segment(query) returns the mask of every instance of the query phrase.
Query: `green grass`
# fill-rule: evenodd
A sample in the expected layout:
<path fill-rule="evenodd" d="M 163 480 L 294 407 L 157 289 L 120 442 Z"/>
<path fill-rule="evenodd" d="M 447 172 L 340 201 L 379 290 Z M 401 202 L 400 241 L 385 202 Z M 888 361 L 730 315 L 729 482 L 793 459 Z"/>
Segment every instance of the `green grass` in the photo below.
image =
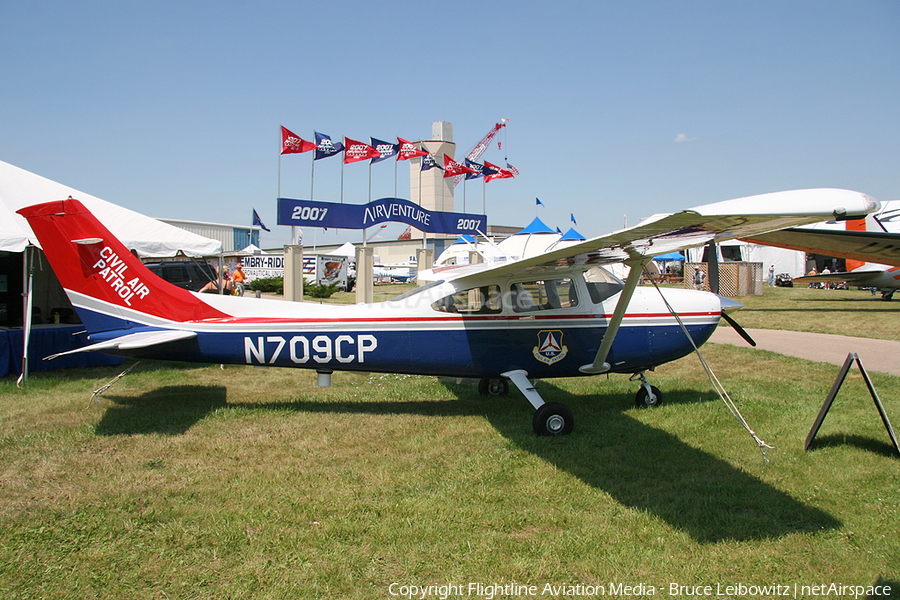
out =
<path fill-rule="evenodd" d="M 793 288 L 773 288 L 765 287 L 763 296 L 747 296 L 736 299 L 746 306 L 734 315 L 743 327 L 816 332 L 895 340 L 900 339 L 900 302 L 895 301 L 883 302 L 880 295 L 873 296 L 870 292 L 853 289 L 849 290 L 835 290 L 813 289 L 798 286 Z"/>
<path fill-rule="evenodd" d="M 644 583 L 659 587 L 656 597 L 668 597 L 669 585 L 873 584 L 887 581 L 900 590 L 900 464 L 860 376 L 852 370 L 810 453 L 802 451 L 804 439 L 835 377 L 838 368 L 739 347 L 707 345 L 704 354 L 758 435 L 773 446 L 765 463 L 752 440 L 717 399 L 694 356 L 661 367 L 649 377 L 665 394 L 665 405 L 652 411 L 633 408 L 635 385 L 622 376 L 539 381 L 537 387 L 546 400 L 568 403 L 576 415 L 576 432 L 561 439 L 537 438 L 531 431 L 532 409 L 517 391 L 504 398 L 482 399 L 470 382 L 362 373 L 335 373 L 332 388 L 316 388 L 314 371 L 142 362 L 89 407 L 90 393 L 122 369 L 77 369 L 34 374 L 26 389 L 18 390 L 12 377 L 0 381 L 0 598 L 391 598 L 389 584 L 505 583 L 595 585 Z M 741 316 L 758 311 L 772 321 L 789 311 L 794 327 L 810 313 L 792 310 L 791 294 L 768 293 Z M 895 428 L 900 422 L 899 378 L 870 372 Z M 898 331 L 898 313 L 858 312 L 853 326 L 872 320 Z M 784 309 L 766 308 L 787 299 Z M 878 309 L 900 304 L 874 302 Z"/>

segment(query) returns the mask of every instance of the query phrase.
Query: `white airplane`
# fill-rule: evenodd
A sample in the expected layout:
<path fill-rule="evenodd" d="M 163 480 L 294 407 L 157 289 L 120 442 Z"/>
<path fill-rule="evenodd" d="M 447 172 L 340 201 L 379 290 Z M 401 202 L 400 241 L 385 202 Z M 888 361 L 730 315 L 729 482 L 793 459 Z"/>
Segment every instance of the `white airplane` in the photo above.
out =
<path fill-rule="evenodd" d="M 837 229 L 820 226 L 812 228 L 791 228 L 755 236 L 746 240 L 755 243 L 847 259 L 847 271 L 797 277 L 792 280 L 799 283 L 838 283 L 845 282 L 850 285 L 865 288 L 872 288 L 881 292 L 883 300 L 890 301 L 895 291 L 900 288 L 900 201 L 882 202 L 882 210 L 863 219 L 846 221 L 846 229 Z"/>
<path fill-rule="evenodd" d="M 692 290 L 637 288 L 642 269 L 654 256 L 696 245 L 820 221 L 830 217 L 858 217 L 878 209 L 878 202 L 860 192 L 822 189 L 775 193 L 707 205 L 677 213 L 653 216 L 639 225 L 516 261 L 434 269 L 431 283 L 387 302 L 355 306 L 327 305 L 199 294 L 178 288 L 156 277 L 77 200 L 62 200 L 21 208 L 85 327 L 93 344 L 67 353 L 98 350 L 131 356 L 199 362 L 315 368 L 326 385 L 333 370 L 349 370 L 479 378 L 483 394 L 504 394 L 512 381 L 536 410 L 532 424 L 539 435 L 561 435 L 573 431 L 573 413 L 560 403 L 544 403 L 530 379 L 626 372 L 641 381 L 636 400 L 641 407 L 659 404 L 662 394 L 646 380 L 645 371 L 693 352 L 693 346 L 676 318 L 675 312 L 697 346 L 708 339 L 727 309 L 740 304 L 711 293 Z M 632 267 L 624 284 L 602 267 L 622 260 Z"/>

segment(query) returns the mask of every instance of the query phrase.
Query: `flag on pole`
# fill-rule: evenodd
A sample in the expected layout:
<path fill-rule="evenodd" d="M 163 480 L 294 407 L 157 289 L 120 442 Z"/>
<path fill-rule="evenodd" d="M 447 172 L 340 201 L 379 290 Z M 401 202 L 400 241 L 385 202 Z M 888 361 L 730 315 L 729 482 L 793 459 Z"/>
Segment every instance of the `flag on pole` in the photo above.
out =
<path fill-rule="evenodd" d="M 342 142 L 334 143 L 329 136 L 315 132 L 316 142 L 316 148 L 314 160 L 318 160 L 324 158 L 332 156 L 339 153 L 345 149 Z"/>
<path fill-rule="evenodd" d="M 467 173 L 465 176 L 465 180 L 476 179 L 484 176 L 484 165 L 480 164 L 467 158 L 465 160 L 465 164 L 468 168 L 472 169 L 473 173 Z"/>
<path fill-rule="evenodd" d="M 253 220 L 252 225 L 261 227 L 264 231 L 270 232 L 270 230 L 264 225 L 255 209 L 253 209 Z"/>
<path fill-rule="evenodd" d="M 375 148 L 379 153 L 379 158 L 372 158 L 370 165 L 385 160 L 390 157 L 398 154 L 400 146 L 400 144 L 395 144 L 387 142 L 374 138 L 370 138 L 371 142 L 371 146 Z"/>
<path fill-rule="evenodd" d="M 421 167 L 420 171 L 426 171 L 432 168 L 437 168 L 443 170 L 443 168 L 437 162 L 432 154 L 426 152 L 423 156 L 422 161 Z"/>
<path fill-rule="evenodd" d="M 282 126 L 282 147 L 281 154 L 303 153 L 315 149 L 316 145 L 312 142 L 306 141 Z"/>
<path fill-rule="evenodd" d="M 407 160 L 414 157 L 422 156 L 426 156 L 428 152 L 415 146 L 413 143 L 398 137 L 399 149 L 397 156 L 397 160 Z"/>
<path fill-rule="evenodd" d="M 538 205 L 546 208 L 544 204 L 538 199 L 540 198 L 536 198 L 536 205 Z"/>
<path fill-rule="evenodd" d="M 484 162 L 487 174 L 487 168 L 493 169 L 494 173 L 489 175 L 486 174 L 485 179 L 488 182 L 494 179 L 513 178 L 514 176 L 512 172 L 506 169 L 501 168 L 486 161 Z"/>
<path fill-rule="evenodd" d="M 500 172 L 499 168 L 486 161 L 482 167 L 482 172 L 484 177 L 486 181 L 489 181 L 492 176 L 496 175 Z"/>
<path fill-rule="evenodd" d="M 570 218 L 573 224 L 577 225 L 577 222 L 574 217 L 574 214 L 570 213 Z"/>
<path fill-rule="evenodd" d="M 379 151 L 365 143 L 344 137 L 344 164 L 348 164 L 361 161 L 381 157 Z"/>
<path fill-rule="evenodd" d="M 454 160 L 445 154 L 444 157 L 444 178 L 468 174 L 476 173 L 478 172 Z"/>
<path fill-rule="evenodd" d="M 517 176 L 520 174 L 518 169 L 507 162 L 506 164 L 507 170 L 508 170 L 514 175 L 512 176 Z"/>

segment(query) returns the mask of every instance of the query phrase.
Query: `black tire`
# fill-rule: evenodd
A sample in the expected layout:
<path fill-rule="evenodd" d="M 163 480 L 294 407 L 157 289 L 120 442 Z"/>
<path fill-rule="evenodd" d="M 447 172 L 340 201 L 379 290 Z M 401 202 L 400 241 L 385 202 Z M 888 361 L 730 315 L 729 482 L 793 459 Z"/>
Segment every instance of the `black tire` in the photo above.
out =
<path fill-rule="evenodd" d="M 533 419 L 533 426 L 536 434 L 542 436 L 553 436 L 568 435 L 573 431 L 574 423 L 574 417 L 572 411 L 566 406 L 560 403 L 552 402 L 554 403 L 546 403 L 537 409 Z"/>
<path fill-rule="evenodd" d="M 643 384 L 639 389 L 635 397 L 636 405 L 640 408 L 650 408 L 659 406 L 662 402 L 662 395 L 659 389 L 654 386 L 649 386 L 652 392 L 653 398 L 651 398 Z"/>
<path fill-rule="evenodd" d="M 482 378 L 479 382 L 479 394 L 486 396 L 506 396 L 509 392 L 509 383 L 506 379 L 492 380 L 488 378 Z"/>

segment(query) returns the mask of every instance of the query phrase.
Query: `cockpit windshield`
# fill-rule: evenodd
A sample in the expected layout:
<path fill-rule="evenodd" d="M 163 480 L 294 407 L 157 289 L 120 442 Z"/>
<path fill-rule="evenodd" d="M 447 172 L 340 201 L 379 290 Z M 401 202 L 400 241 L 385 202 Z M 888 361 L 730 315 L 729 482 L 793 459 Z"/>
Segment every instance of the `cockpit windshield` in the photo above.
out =
<path fill-rule="evenodd" d="M 616 294 L 624 288 L 624 283 L 603 267 L 595 266 L 584 272 L 584 278 L 592 303 L 597 304 Z"/>

